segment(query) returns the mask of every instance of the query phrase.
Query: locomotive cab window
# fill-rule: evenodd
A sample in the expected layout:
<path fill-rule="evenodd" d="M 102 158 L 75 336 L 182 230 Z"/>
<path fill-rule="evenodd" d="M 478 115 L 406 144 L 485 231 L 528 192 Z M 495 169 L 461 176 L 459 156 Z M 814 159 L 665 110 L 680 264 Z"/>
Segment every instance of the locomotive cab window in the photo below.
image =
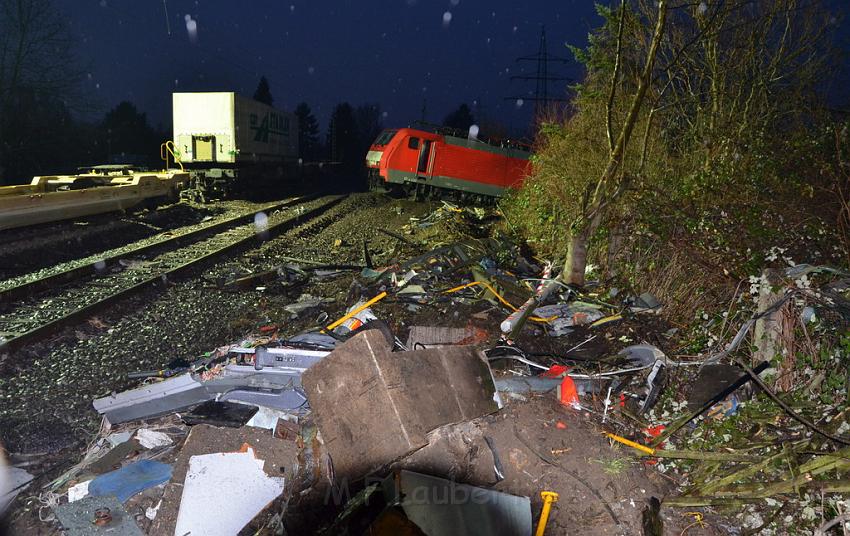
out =
<path fill-rule="evenodd" d="M 396 134 L 397 130 L 384 130 L 379 136 L 374 143 L 376 145 L 385 145 L 391 141 L 395 134 Z"/>
<path fill-rule="evenodd" d="M 415 137 L 411 137 L 408 141 L 408 147 L 411 149 L 418 149 L 419 147 L 419 138 Z"/>

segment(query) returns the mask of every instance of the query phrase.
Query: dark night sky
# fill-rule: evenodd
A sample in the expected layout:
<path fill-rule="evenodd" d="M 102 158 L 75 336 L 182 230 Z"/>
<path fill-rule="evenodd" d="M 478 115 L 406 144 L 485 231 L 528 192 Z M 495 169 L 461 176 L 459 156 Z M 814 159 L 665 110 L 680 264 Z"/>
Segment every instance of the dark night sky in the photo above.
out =
<path fill-rule="evenodd" d="M 162 0 L 56 0 L 57 6 L 66 14 L 73 34 L 78 42 L 77 54 L 87 73 L 84 88 L 98 107 L 91 120 L 125 99 L 147 112 L 152 124 L 170 125 L 171 91 L 233 90 L 251 97 L 261 74 L 269 79 L 276 106 L 290 110 L 302 99 L 312 106 L 324 129 L 332 107 L 344 99 L 354 105 L 376 101 L 386 113 L 385 125 L 402 126 L 420 117 L 423 99 L 427 99 L 427 120 L 438 122 L 461 103 L 479 103 L 479 112 L 495 118 L 513 130 L 523 132 L 530 119 L 533 104 L 504 100 L 505 95 L 533 94 L 534 82 L 510 81 L 511 74 L 535 74 L 535 64 L 515 62 L 516 57 L 537 52 L 541 24 L 546 24 L 550 53 L 572 57 L 563 44 L 585 45 L 588 31 L 600 22 L 590 0 L 254 0 L 241 2 L 220 0 L 165 0 L 168 18 Z M 579 79 L 581 69 L 571 61 L 557 73 Z M 197 26 L 197 36 L 193 43 L 186 20 L 188 14 Z M 553 83 L 550 92 L 565 91 Z"/>

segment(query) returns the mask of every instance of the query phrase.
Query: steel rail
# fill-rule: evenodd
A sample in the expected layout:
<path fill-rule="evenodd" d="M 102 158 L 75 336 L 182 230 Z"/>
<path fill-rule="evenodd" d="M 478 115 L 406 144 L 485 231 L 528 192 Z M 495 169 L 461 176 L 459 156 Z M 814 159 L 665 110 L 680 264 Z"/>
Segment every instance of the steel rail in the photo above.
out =
<path fill-rule="evenodd" d="M 315 199 L 322 194 L 313 194 L 309 196 L 303 196 L 259 207 L 254 210 L 184 233 L 118 253 L 99 259 L 97 263 L 88 263 L 52 274 L 9 288 L 0 291 L 0 304 L 5 304 L 30 297 L 40 292 L 75 281 L 89 275 L 94 275 L 124 258 L 141 255 L 163 247 L 175 246 L 180 247 L 191 241 L 196 241 L 238 223 L 248 221 L 258 213 L 283 208 Z M 105 263 L 101 266 L 95 267 L 99 262 Z"/>
<path fill-rule="evenodd" d="M 136 284 L 119 290 L 105 297 L 74 310 L 60 317 L 5 340 L 0 346 L 0 353 L 16 351 L 24 345 L 89 317 L 143 290 L 166 284 L 172 278 L 180 275 L 203 263 L 240 247 L 249 245 L 254 242 L 261 243 L 280 234 L 319 216 L 327 210 L 341 202 L 347 196 L 341 195 L 320 206 L 270 225 L 260 233 L 253 234 L 233 241 L 221 247 L 206 253 L 179 265 L 159 272 Z"/>

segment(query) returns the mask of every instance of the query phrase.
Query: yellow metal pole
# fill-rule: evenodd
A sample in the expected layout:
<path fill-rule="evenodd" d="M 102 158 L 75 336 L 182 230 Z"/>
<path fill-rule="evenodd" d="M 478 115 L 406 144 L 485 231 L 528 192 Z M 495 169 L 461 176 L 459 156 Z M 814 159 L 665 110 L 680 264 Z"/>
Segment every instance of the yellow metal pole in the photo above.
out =
<path fill-rule="evenodd" d="M 535 534 L 535 536 L 543 536 L 545 531 L 546 525 L 548 521 L 552 503 L 557 502 L 559 497 L 558 493 L 549 491 L 541 491 L 541 497 L 544 501 L 540 517 Z"/>
<path fill-rule="evenodd" d="M 382 299 L 387 296 L 387 292 L 382 292 L 359 307 L 353 310 L 342 317 L 328 326 L 327 326 L 326 330 L 332 330 L 360 312 L 364 310 Z"/>
<path fill-rule="evenodd" d="M 616 435 L 611 433 L 606 432 L 605 435 L 611 439 L 636 449 L 649 455 L 655 455 L 655 449 L 646 446 Z"/>

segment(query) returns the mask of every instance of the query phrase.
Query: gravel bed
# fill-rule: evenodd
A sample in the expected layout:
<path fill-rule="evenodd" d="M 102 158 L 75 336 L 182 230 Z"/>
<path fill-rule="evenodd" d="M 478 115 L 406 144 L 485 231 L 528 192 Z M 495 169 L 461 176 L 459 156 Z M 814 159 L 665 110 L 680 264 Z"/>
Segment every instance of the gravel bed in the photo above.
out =
<path fill-rule="evenodd" d="M 197 242 L 161 252 L 153 252 L 143 259 L 134 258 L 111 269 L 104 269 L 93 277 L 82 280 L 71 286 L 66 286 L 55 292 L 48 292 L 36 298 L 16 305 L 13 313 L 0 316 L 0 333 L 23 333 L 111 295 L 161 274 L 233 242 L 256 236 L 259 229 L 255 221 L 229 229 Z M 309 210 L 328 201 L 324 199 L 284 208 L 265 216 L 269 226 L 295 218 L 303 210 Z"/>
<path fill-rule="evenodd" d="M 159 368 L 176 358 L 195 358 L 216 347 L 231 342 L 278 315 L 290 301 L 285 295 L 269 296 L 256 292 L 233 293 L 221 290 L 207 283 L 208 276 L 219 268 L 213 267 L 171 284 L 163 291 L 151 291 L 127 301 L 108 313 L 44 342 L 31 345 L 18 351 L 5 367 L 7 374 L 0 378 L 0 440 L 10 452 L 23 453 L 55 452 L 63 448 L 78 449 L 99 426 L 99 418 L 91 407 L 92 399 L 114 391 L 120 391 L 139 383 L 126 379 L 126 372 Z M 355 214 L 355 204 L 345 200 L 327 211 L 342 218 Z M 302 226 L 268 242 L 286 244 L 308 231 Z M 323 203 L 321 199 L 310 202 L 304 209 Z M 314 224 L 313 232 L 322 232 L 321 224 Z"/>
<path fill-rule="evenodd" d="M 141 246 L 158 242 L 175 234 L 181 234 L 214 224 L 221 221 L 258 208 L 269 203 L 255 203 L 243 201 L 231 201 L 211 205 L 206 210 L 216 214 L 208 220 L 176 227 L 148 236 L 139 240 L 134 240 L 131 235 L 109 233 L 111 238 L 107 242 L 111 247 L 93 252 L 85 249 L 73 250 L 78 254 L 70 260 L 58 262 L 53 260 L 62 256 L 56 254 L 53 247 L 45 246 L 37 251 L 38 255 L 44 258 L 44 267 L 0 281 L 0 290 L 10 288 L 40 278 L 80 266 L 94 264 L 103 258 L 131 251 Z M 74 239 L 66 238 L 66 242 L 74 247 Z"/>

